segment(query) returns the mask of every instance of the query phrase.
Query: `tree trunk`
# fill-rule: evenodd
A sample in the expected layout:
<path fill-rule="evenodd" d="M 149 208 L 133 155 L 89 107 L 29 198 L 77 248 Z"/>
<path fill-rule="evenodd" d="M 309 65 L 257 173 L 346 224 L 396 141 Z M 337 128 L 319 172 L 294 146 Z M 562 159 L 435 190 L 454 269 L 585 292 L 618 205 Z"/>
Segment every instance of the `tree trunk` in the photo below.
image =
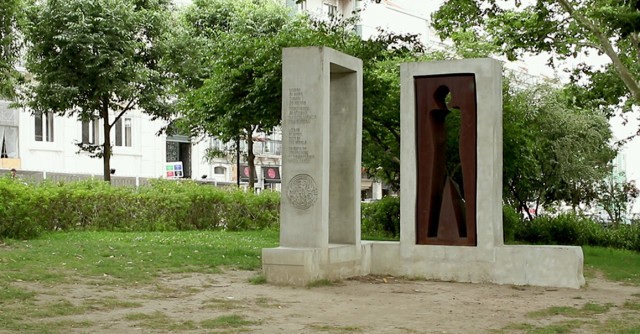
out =
<path fill-rule="evenodd" d="M 255 184 L 256 180 L 254 178 L 254 173 L 257 174 L 255 167 L 255 156 L 253 148 L 254 148 L 253 137 L 253 129 L 249 128 L 246 129 L 247 135 L 247 159 L 249 170 L 249 189 L 253 190 L 255 188 Z"/>
<path fill-rule="evenodd" d="M 110 162 L 111 154 L 110 131 L 109 112 L 108 107 L 108 103 L 107 99 L 104 99 L 102 104 L 101 117 L 103 120 L 103 131 L 104 135 L 103 152 L 103 180 L 111 183 L 111 173 Z"/>

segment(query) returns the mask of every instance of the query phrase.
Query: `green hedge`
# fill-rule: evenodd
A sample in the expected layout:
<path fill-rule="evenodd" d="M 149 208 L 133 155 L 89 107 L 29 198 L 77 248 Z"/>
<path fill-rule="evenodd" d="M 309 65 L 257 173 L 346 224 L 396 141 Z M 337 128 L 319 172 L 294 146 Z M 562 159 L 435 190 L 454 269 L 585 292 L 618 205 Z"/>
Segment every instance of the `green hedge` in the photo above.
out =
<path fill-rule="evenodd" d="M 157 180 L 150 185 L 138 189 L 127 187 L 113 187 L 103 181 L 85 181 L 66 183 L 56 183 L 46 182 L 31 186 L 8 178 L 1 178 L 0 183 L 0 238 L 32 238 L 44 231 L 63 230 L 161 231 L 221 229 L 236 230 L 261 229 L 277 226 L 279 214 L 279 193 L 266 191 L 259 195 L 230 188 L 219 188 L 188 181 L 180 182 L 165 180 Z"/>
<path fill-rule="evenodd" d="M 28 239 L 38 236 L 41 232 L 57 230 L 158 231 L 227 229 L 235 231 L 278 227 L 280 193 L 267 191 L 258 195 L 233 188 L 219 188 L 188 181 L 182 182 L 158 180 L 142 188 L 113 187 L 103 181 L 85 181 L 66 183 L 45 183 L 30 185 L 5 177 L 0 179 L 0 238 Z M 610 247 L 640 251 L 640 223 L 608 227 L 581 216 L 569 213 L 554 216 L 542 216 L 530 221 L 523 221 L 518 213 L 509 207 L 504 207 L 503 212 L 504 237 L 506 242 L 541 244 L 587 245 Z M 400 232 L 400 199 L 396 197 L 386 197 L 379 201 L 362 204 L 362 239 L 398 240 Z"/>
<path fill-rule="evenodd" d="M 523 242 L 537 244 L 586 245 L 608 247 L 640 251 L 640 224 L 636 223 L 632 224 L 622 224 L 616 227 L 603 225 L 588 218 L 571 213 L 564 213 L 557 216 L 541 216 L 531 221 L 527 221 L 521 224 L 516 230 L 516 240 Z"/>

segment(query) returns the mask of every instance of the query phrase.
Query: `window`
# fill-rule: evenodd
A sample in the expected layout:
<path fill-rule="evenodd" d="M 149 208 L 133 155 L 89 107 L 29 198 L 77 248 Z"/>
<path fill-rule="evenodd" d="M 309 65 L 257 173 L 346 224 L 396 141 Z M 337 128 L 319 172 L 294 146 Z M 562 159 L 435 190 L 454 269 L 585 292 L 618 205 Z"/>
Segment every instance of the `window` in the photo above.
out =
<path fill-rule="evenodd" d="M 119 118 L 115 125 L 115 146 L 119 146 L 132 147 L 132 122 L 131 118 Z"/>
<path fill-rule="evenodd" d="M 214 168 L 214 174 L 219 175 L 224 175 L 226 172 L 226 168 L 224 167 L 219 166 Z"/>
<path fill-rule="evenodd" d="M 326 3 L 324 5 L 325 13 L 326 13 L 328 17 L 335 17 L 337 14 L 337 7 L 338 6 Z"/>
<path fill-rule="evenodd" d="M 38 112 L 34 115 L 35 117 L 35 140 L 39 141 L 54 142 L 54 125 L 53 121 L 54 117 L 52 112 Z"/>
<path fill-rule="evenodd" d="M 18 110 L 9 108 L 9 102 L 0 101 L 0 158 L 19 158 L 18 147 Z"/>
<path fill-rule="evenodd" d="M 297 10 L 300 11 L 306 11 L 307 9 L 307 1 L 305 0 L 297 4 Z"/>
<path fill-rule="evenodd" d="M 95 144 L 93 145 L 99 144 L 99 135 L 100 131 L 99 124 L 99 119 L 93 119 L 86 121 L 82 121 L 82 143 L 85 144 Z"/>
<path fill-rule="evenodd" d="M 223 152 L 227 150 L 227 145 L 223 142 L 217 138 L 213 138 L 211 142 L 211 149 L 217 152 Z"/>
<path fill-rule="evenodd" d="M 18 128 L 14 127 L 2 126 L 0 124 L 0 158 L 18 158 Z"/>
<path fill-rule="evenodd" d="M 282 148 L 282 144 L 280 140 L 273 140 L 269 139 L 265 144 L 266 144 L 267 151 L 271 154 L 280 155 L 281 153 Z"/>

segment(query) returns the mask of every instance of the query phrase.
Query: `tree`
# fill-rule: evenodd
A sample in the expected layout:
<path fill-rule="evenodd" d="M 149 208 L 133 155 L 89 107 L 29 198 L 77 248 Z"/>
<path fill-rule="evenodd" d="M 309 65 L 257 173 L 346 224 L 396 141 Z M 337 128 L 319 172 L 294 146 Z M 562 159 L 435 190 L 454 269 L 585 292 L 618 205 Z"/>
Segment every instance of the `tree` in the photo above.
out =
<path fill-rule="evenodd" d="M 103 158 L 104 181 L 110 181 L 110 159 L 112 154 L 111 129 L 127 112 L 137 109 L 154 117 L 168 118 L 173 112 L 168 88 L 172 79 L 172 75 L 163 69 L 163 57 L 166 47 L 163 38 L 168 28 L 167 20 L 171 18 L 168 0 L 44 0 L 35 3 L 28 11 L 29 23 L 25 31 L 26 37 L 30 44 L 27 61 L 27 69 L 35 78 L 28 91 L 27 104 L 36 114 L 50 112 L 60 115 L 77 116 L 81 121 L 102 120 L 104 141 L 101 145 L 78 143 L 79 149 L 88 151 L 95 157 Z"/>
<path fill-rule="evenodd" d="M 593 64 L 582 63 L 573 73 L 575 103 L 584 107 L 595 106 L 617 105 L 626 99 L 628 104 L 640 104 L 640 0 L 540 0 L 524 2 L 519 0 L 514 3 L 506 1 L 501 6 L 499 1 L 491 0 L 447 0 L 444 4 L 433 16 L 434 25 L 443 39 L 450 38 L 456 43 L 472 34 L 476 40 L 485 40 L 492 46 L 494 52 L 505 55 L 511 60 L 519 58 L 526 53 L 550 53 L 550 64 L 555 56 L 560 59 L 574 58 L 581 54 L 604 54 L 612 61 L 602 69 L 593 68 Z"/>
<path fill-rule="evenodd" d="M 0 4 L 0 97 L 12 97 L 15 93 L 14 89 L 20 78 L 20 74 L 16 71 L 14 66 L 20 55 L 21 43 L 19 32 L 22 16 L 24 6 L 22 0 L 3 0 Z"/>
<path fill-rule="evenodd" d="M 612 224 L 617 225 L 624 221 L 628 212 L 630 206 L 640 195 L 640 190 L 638 189 L 633 181 L 617 181 L 612 176 L 604 180 L 599 184 L 598 191 L 598 203 L 606 212 Z"/>
<path fill-rule="evenodd" d="M 254 185 L 255 155 L 253 149 L 254 135 L 258 132 L 269 132 L 280 123 L 281 79 L 279 58 L 281 53 L 280 37 L 284 26 L 291 19 L 287 10 L 274 1 L 266 0 L 253 1 L 245 0 L 240 1 L 224 0 L 212 1 L 196 0 L 184 15 L 184 21 L 187 25 L 186 30 L 191 36 L 184 37 L 193 41 L 206 51 L 193 51 L 193 55 L 204 59 L 189 62 L 203 64 L 205 69 L 204 73 L 184 73 L 186 89 L 182 93 L 181 109 L 183 118 L 181 123 L 186 125 L 192 134 L 205 133 L 216 137 L 223 141 L 231 141 L 241 138 L 246 140 L 248 149 L 247 160 L 250 170 L 249 185 L 252 189 Z"/>
<path fill-rule="evenodd" d="M 203 60 L 185 59 L 184 53 L 176 53 L 176 62 L 187 69 L 182 77 L 186 87 L 182 96 L 183 123 L 187 125 L 193 133 L 207 133 L 228 142 L 242 136 L 248 143 L 248 161 L 250 169 L 254 170 L 252 146 L 253 133 L 257 131 L 268 132 L 281 121 L 282 47 L 327 46 L 359 58 L 363 60 L 364 102 L 363 123 L 363 165 L 384 180 L 397 184 L 399 180 L 399 83 L 397 66 L 399 62 L 421 52 L 422 48 L 416 36 L 384 33 L 374 39 L 363 41 L 355 32 L 355 19 L 334 18 L 328 21 L 313 20 L 305 16 L 293 16 L 279 5 L 266 0 L 258 1 L 230 1 L 226 0 L 210 1 L 196 0 L 185 16 L 187 35 L 180 38 L 203 48 L 206 52 L 191 50 L 192 56 Z M 193 64 L 203 64 L 206 71 L 199 70 Z M 251 172 L 250 186 L 254 185 Z"/>
<path fill-rule="evenodd" d="M 505 200 L 514 207 L 528 214 L 532 211 L 538 212 L 539 207 L 548 207 L 563 203 L 569 204 L 576 210 L 580 204 L 590 204 L 596 200 L 599 184 L 609 175 L 611 168 L 610 162 L 616 156 L 616 151 L 609 144 L 612 137 L 606 118 L 599 112 L 579 109 L 572 106 L 565 90 L 547 85 L 540 85 L 522 88 L 510 84 L 510 80 L 506 80 L 504 99 L 504 144 L 503 148 L 504 164 L 503 182 Z"/>

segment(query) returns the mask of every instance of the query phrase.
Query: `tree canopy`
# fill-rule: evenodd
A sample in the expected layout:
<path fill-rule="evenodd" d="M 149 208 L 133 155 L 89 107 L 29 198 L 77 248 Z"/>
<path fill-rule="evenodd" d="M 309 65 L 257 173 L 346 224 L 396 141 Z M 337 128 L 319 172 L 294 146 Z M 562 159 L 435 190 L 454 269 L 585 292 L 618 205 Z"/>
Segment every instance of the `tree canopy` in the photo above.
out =
<path fill-rule="evenodd" d="M 173 53 L 173 61 L 180 70 L 183 87 L 181 91 L 181 124 L 189 129 L 192 134 L 205 133 L 216 137 L 223 141 L 237 141 L 241 138 L 248 142 L 247 160 L 250 170 L 255 171 L 253 144 L 253 136 L 259 132 L 269 132 L 280 123 L 281 84 L 280 57 L 283 37 L 291 20 L 288 10 L 275 1 L 224 0 L 212 1 L 196 0 L 186 11 L 182 17 L 184 26 L 176 38 L 190 41 L 192 49 L 188 55 L 178 52 Z M 250 173 L 250 188 L 254 183 L 254 173 Z M 194 64 L 185 68 L 180 64 Z"/>
<path fill-rule="evenodd" d="M 101 120 L 103 125 L 101 134 L 104 139 L 103 144 L 82 142 L 78 143 L 81 149 L 92 152 L 94 156 L 103 158 L 104 179 L 110 182 L 111 129 L 127 112 L 137 109 L 154 117 L 168 117 L 172 111 L 168 88 L 173 77 L 163 68 L 163 55 L 166 47 L 163 38 L 169 28 L 167 20 L 171 19 L 168 0 L 47 0 L 36 2 L 28 11 L 29 22 L 25 32 L 30 45 L 27 56 L 27 69 L 35 78 L 28 91 L 27 104 L 34 113 L 52 112 L 58 115 L 75 116 L 84 121 Z"/>
<path fill-rule="evenodd" d="M 20 77 L 19 73 L 15 69 L 15 65 L 20 56 L 21 42 L 19 27 L 20 28 L 24 6 L 22 0 L 4 0 L 0 2 L 0 97 L 12 97 L 15 93 L 15 87 Z"/>
<path fill-rule="evenodd" d="M 504 132 L 503 139 L 504 171 L 503 175 L 504 197 L 511 205 L 525 212 L 538 211 L 539 207 L 549 207 L 564 203 L 576 208 L 581 204 L 592 204 L 597 198 L 599 185 L 611 172 L 610 162 L 616 155 L 616 150 L 610 146 L 612 135 L 606 118 L 600 112 L 579 109 L 571 105 L 571 100 L 564 90 L 544 84 L 521 88 L 509 86 L 508 79 L 504 97 Z"/>
<path fill-rule="evenodd" d="M 269 132 L 281 122 L 282 47 L 328 46 L 363 60 L 364 102 L 364 132 L 363 165 L 384 180 L 397 184 L 399 167 L 399 94 L 399 84 L 397 66 L 400 59 L 408 59 L 423 50 L 416 36 L 385 33 L 364 42 L 355 32 L 355 19 L 334 18 L 328 21 L 314 20 L 306 16 L 295 16 L 279 4 L 269 0 L 253 1 L 232 1 L 226 0 L 210 1 L 196 0 L 184 15 L 186 26 L 179 39 L 192 45 L 190 58 L 179 52 L 175 52 L 176 67 L 184 69 L 181 79 L 185 86 L 182 98 L 183 123 L 189 127 L 192 133 L 206 133 L 227 141 L 241 137 L 249 142 L 248 165 L 253 170 L 252 136 L 256 132 Z"/>
<path fill-rule="evenodd" d="M 487 41 L 487 45 L 491 45 L 493 52 L 506 55 L 510 61 L 519 58 L 526 53 L 539 53 L 548 52 L 551 56 L 561 60 L 576 57 L 581 54 L 589 56 L 595 54 L 606 55 L 611 62 L 601 69 L 586 61 L 577 66 L 573 73 L 575 104 L 587 107 L 618 105 L 622 101 L 636 105 L 640 105 L 640 0 L 561 0 L 509 1 L 485 0 L 447 0 L 444 4 L 433 16 L 434 25 L 442 38 L 449 38 L 457 43 L 472 36 L 477 40 Z"/>

